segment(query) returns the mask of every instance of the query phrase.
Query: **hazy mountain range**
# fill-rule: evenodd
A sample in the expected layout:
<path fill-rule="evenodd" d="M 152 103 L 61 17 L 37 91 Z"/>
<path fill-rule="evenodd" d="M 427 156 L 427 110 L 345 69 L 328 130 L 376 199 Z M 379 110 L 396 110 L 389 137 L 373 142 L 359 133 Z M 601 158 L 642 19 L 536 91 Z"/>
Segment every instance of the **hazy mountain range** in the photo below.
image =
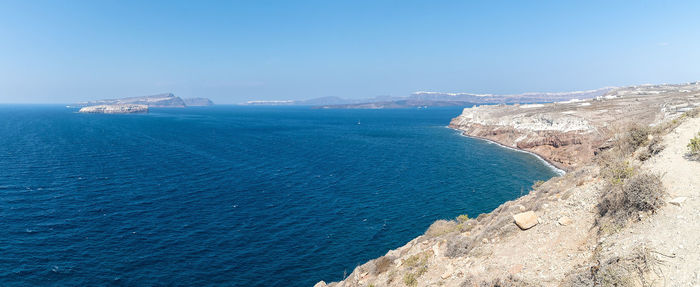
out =
<path fill-rule="evenodd" d="M 614 88 L 609 87 L 593 90 L 551 93 L 529 93 L 505 95 L 465 93 L 455 93 L 420 91 L 413 93 L 409 96 L 404 97 L 382 96 L 372 98 L 356 99 L 346 99 L 332 96 L 303 100 L 257 101 L 248 101 L 242 105 L 297 105 L 312 106 L 316 108 L 364 108 L 369 109 L 392 108 L 425 107 L 423 106 L 460 106 L 476 104 L 523 103 L 550 102 L 568 101 L 574 99 L 583 99 L 592 98 L 603 95 Z"/>

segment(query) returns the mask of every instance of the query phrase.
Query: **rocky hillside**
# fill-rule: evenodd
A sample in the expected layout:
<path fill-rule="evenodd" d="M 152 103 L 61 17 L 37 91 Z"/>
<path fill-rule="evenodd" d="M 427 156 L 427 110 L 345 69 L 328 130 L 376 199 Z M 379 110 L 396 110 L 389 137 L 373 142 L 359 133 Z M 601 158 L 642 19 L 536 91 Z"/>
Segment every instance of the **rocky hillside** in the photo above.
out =
<path fill-rule="evenodd" d="M 618 89 L 596 100 L 531 106 L 491 106 L 468 109 L 451 123 L 469 135 L 483 137 L 506 145 L 533 151 L 569 170 L 567 174 L 533 186 L 528 195 L 503 204 L 490 213 L 471 217 L 464 215 L 454 220 L 438 220 L 422 235 L 383 256 L 356 267 L 345 280 L 327 284 L 321 281 L 316 286 L 667 286 L 697 286 L 700 282 L 700 225 L 700 202 L 700 163 L 687 155 L 686 144 L 700 130 L 699 105 L 700 86 L 694 83 L 683 85 L 643 86 Z"/>
<path fill-rule="evenodd" d="M 129 97 L 117 99 L 105 99 L 81 103 L 78 105 L 84 106 L 107 105 L 123 105 L 127 104 L 142 105 L 146 105 L 150 107 L 185 107 L 186 105 L 184 101 L 180 98 L 175 96 L 171 93 L 167 93 L 163 94 L 160 94 L 148 96 L 134 97 Z"/>
<path fill-rule="evenodd" d="M 597 150 L 604 146 L 622 129 L 630 125 L 654 125 L 665 119 L 672 119 L 689 110 L 700 106 L 700 83 L 690 83 L 681 85 L 648 85 L 614 89 L 604 95 L 591 99 L 542 104 L 510 105 L 483 105 L 465 109 L 461 115 L 451 121 L 450 127 L 463 131 L 465 135 L 491 140 L 507 146 L 533 152 L 561 169 L 572 170 L 581 165 L 590 162 Z"/>

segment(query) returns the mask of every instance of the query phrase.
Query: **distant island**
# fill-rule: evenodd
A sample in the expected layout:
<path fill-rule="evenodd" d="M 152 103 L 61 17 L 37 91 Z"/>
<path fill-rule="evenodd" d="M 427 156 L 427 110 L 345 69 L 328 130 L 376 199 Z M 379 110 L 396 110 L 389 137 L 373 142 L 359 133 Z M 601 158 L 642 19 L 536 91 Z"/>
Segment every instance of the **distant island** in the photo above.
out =
<path fill-rule="evenodd" d="M 113 105 L 99 105 L 84 107 L 79 110 L 80 113 L 99 113 L 110 114 L 133 113 L 143 113 L 148 112 L 148 105 L 124 104 L 115 104 Z"/>
<path fill-rule="evenodd" d="M 242 103 L 242 105 L 265 105 L 276 106 L 283 105 L 310 106 L 323 109 L 374 109 L 397 108 L 418 108 L 448 106 L 470 106 L 476 104 L 505 104 L 554 102 L 589 99 L 601 96 L 614 89 L 609 87 L 593 90 L 551 93 L 528 93 L 504 95 L 469 93 L 455 93 L 420 91 L 413 93 L 409 96 L 403 97 L 381 96 L 361 99 L 345 99 L 338 97 L 325 97 L 306 100 L 259 100 Z"/>
<path fill-rule="evenodd" d="M 180 98 L 171 93 L 164 93 L 148 96 L 130 97 L 115 99 L 105 99 L 79 103 L 75 106 L 81 107 L 79 113 L 107 113 L 111 114 L 124 113 L 140 113 L 147 112 L 150 107 L 167 108 L 180 108 L 196 106 L 210 106 L 214 104 L 209 98 Z"/>
<path fill-rule="evenodd" d="M 209 99 L 207 98 L 184 98 L 183 100 L 186 106 L 211 106 L 215 104 Z"/>

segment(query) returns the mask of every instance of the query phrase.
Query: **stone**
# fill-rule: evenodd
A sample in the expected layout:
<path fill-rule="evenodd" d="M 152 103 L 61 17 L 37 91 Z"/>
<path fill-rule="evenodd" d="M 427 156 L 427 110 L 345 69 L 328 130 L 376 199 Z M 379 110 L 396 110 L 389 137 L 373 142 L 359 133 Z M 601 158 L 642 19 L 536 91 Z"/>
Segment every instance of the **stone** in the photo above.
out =
<path fill-rule="evenodd" d="M 326 287 L 327 285 L 324 281 L 320 281 L 313 286 L 315 287 Z"/>
<path fill-rule="evenodd" d="M 520 229 L 525 230 L 529 229 L 538 224 L 538 218 L 536 214 L 532 211 L 529 211 L 525 212 L 519 213 L 513 216 L 515 223 Z"/>
<path fill-rule="evenodd" d="M 508 271 L 510 275 L 515 275 L 521 272 L 523 268 L 523 265 L 521 264 L 515 264 L 517 265 L 513 265 Z"/>
<path fill-rule="evenodd" d="M 441 274 L 441 278 L 443 279 L 447 279 L 447 278 L 451 277 L 454 271 L 454 269 L 452 265 L 450 264 L 451 265 L 447 265 L 445 271 Z"/>
<path fill-rule="evenodd" d="M 573 223 L 573 220 L 570 218 L 565 216 L 563 217 L 562 217 L 557 221 L 559 225 L 565 226 L 569 225 Z"/>
<path fill-rule="evenodd" d="M 687 197 L 677 197 L 668 201 L 669 203 L 674 205 L 681 206 L 682 203 L 686 200 L 687 200 Z"/>

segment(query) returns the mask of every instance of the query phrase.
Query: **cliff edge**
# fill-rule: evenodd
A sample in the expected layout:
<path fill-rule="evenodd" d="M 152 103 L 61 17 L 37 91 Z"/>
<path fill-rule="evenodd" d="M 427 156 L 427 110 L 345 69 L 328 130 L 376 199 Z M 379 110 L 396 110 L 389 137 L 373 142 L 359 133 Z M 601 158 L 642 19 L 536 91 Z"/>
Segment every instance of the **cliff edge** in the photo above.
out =
<path fill-rule="evenodd" d="M 700 162 L 687 156 L 687 144 L 700 130 L 700 85 L 692 83 L 683 85 L 664 85 L 621 88 L 597 100 L 525 106 L 481 106 L 465 110 L 451 125 L 468 135 L 482 137 L 502 144 L 535 152 L 568 170 L 567 174 L 533 186 L 527 195 L 503 204 L 490 213 L 471 218 L 464 214 L 453 220 L 438 220 L 424 234 L 383 256 L 356 267 L 343 281 L 330 283 L 320 282 L 315 286 L 668 286 L 695 286 L 700 283 L 700 212 Z"/>
<path fill-rule="evenodd" d="M 511 147 L 535 153 L 559 168 L 569 171 L 589 162 L 601 148 L 605 148 L 609 141 L 624 128 L 630 125 L 650 126 L 658 124 L 662 121 L 676 118 L 683 113 L 700 105 L 700 86 L 696 82 L 682 85 L 647 85 L 614 89 L 601 96 L 591 99 L 542 104 L 506 105 L 483 105 L 464 109 L 463 113 L 451 121 L 450 127 L 461 131 L 468 136 L 487 139 Z"/>

